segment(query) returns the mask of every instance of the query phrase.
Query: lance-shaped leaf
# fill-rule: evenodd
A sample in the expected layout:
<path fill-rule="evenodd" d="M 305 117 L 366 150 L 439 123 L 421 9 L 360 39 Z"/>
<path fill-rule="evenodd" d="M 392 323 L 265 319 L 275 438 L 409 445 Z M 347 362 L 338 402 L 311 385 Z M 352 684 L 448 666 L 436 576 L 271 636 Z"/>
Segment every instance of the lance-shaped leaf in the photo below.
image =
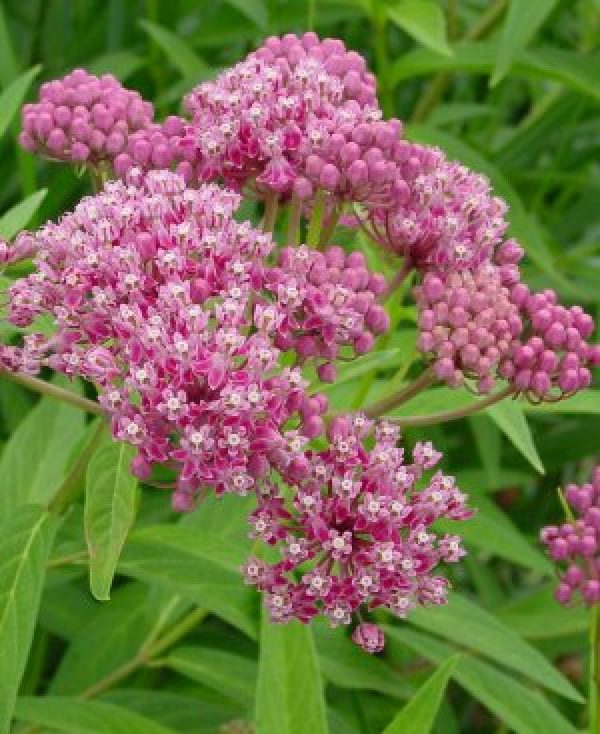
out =
<path fill-rule="evenodd" d="M 102 447 L 92 458 L 87 469 L 85 504 L 85 533 L 90 556 L 90 585 L 93 595 L 100 600 L 107 600 L 110 595 L 110 589 L 120 555 L 128 533 L 135 518 L 137 483 L 130 470 L 131 461 L 135 452 L 133 448 L 122 443 Z"/>
<path fill-rule="evenodd" d="M 382 734 L 427 734 L 431 731 L 445 692 L 448 681 L 459 659 L 460 655 L 454 655 L 438 668 L 420 688 L 415 695 L 386 728 Z"/>
<path fill-rule="evenodd" d="M 256 729 L 262 734 L 327 734 L 327 729 L 323 687 L 313 639 L 310 627 L 295 621 L 285 624 L 271 624 L 265 615 L 262 622 L 261 652 L 257 685 L 256 708 Z"/>
<path fill-rule="evenodd" d="M 144 734 L 176 734 L 173 730 L 146 717 L 111 703 L 83 700 L 67 697 L 24 697 L 19 699 L 16 714 L 18 720 L 72 734 Z"/>
<path fill-rule="evenodd" d="M 41 507 L 33 505 L 22 505 L 0 523 L 0 734 L 8 734 L 13 710 L 19 686 L 25 667 L 33 634 L 44 580 L 46 564 L 50 553 L 58 521 Z"/>

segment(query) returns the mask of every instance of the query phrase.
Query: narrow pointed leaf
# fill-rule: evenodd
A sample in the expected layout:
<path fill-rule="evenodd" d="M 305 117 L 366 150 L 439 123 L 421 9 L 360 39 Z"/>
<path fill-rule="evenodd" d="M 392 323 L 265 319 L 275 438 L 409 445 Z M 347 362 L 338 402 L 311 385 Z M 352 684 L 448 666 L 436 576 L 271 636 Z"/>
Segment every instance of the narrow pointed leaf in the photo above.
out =
<path fill-rule="evenodd" d="M 452 677 L 476 700 L 480 702 L 517 734 L 540 734 L 540 732 L 552 732 L 552 734 L 577 734 L 578 730 L 563 717 L 541 693 L 521 684 L 513 675 L 508 675 L 488 663 L 463 654 L 452 673 Z M 457 649 L 430 636 L 406 628 L 400 629 L 387 627 L 386 636 L 392 645 L 396 641 L 404 648 L 408 646 L 418 654 L 438 664 L 449 657 Z"/>
<path fill-rule="evenodd" d="M 90 584 L 93 595 L 100 600 L 107 600 L 110 596 L 110 589 L 120 554 L 135 517 L 137 480 L 131 473 L 130 467 L 135 451 L 131 446 L 123 443 L 113 443 L 98 450 L 93 456 L 87 468 L 84 518 L 86 539 L 89 553 Z"/>
<path fill-rule="evenodd" d="M 197 75 L 206 70 L 206 64 L 195 52 L 186 41 L 182 40 L 178 35 L 163 27 L 147 20 L 140 20 L 140 24 L 143 29 L 164 53 L 172 64 L 180 73 L 185 78 L 191 77 Z"/>
<path fill-rule="evenodd" d="M 226 0 L 228 4 L 237 9 L 241 13 L 258 26 L 260 29 L 265 30 L 268 23 L 268 13 L 265 1 L 263 0 Z"/>
<path fill-rule="evenodd" d="M 524 2 L 520 0 L 511 0 L 508 12 L 503 27 L 496 62 L 490 84 L 495 86 L 509 71 L 513 61 L 519 52 L 523 50 L 557 4 L 557 0 L 535 0 L 535 2 Z"/>
<path fill-rule="evenodd" d="M 117 705 L 105 702 L 81 700 L 75 698 L 54 696 L 56 697 L 24 697 L 19 699 L 16 711 L 16 718 L 21 721 L 70 734 L 176 734 L 173 730 L 146 717 Z"/>
<path fill-rule="evenodd" d="M 2 215 L 0 218 L 0 237 L 8 240 L 15 236 L 17 233 L 26 227 L 41 205 L 47 193 L 47 189 L 41 189 L 24 199 Z"/>
<path fill-rule="evenodd" d="M 566 678 L 556 670 L 545 657 L 492 614 L 481 607 L 456 593 L 451 593 L 447 605 L 429 609 L 417 608 L 411 614 L 410 623 L 485 655 L 496 662 L 520 673 L 550 690 L 576 701 L 581 701 L 581 695 Z"/>
<path fill-rule="evenodd" d="M 20 504 L 33 503 L 47 504 L 63 481 L 71 454 L 80 441 L 84 431 L 84 415 L 80 409 L 49 397 L 43 397 L 23 420 L 6 445 L 0 460 L 0 516 L 5 516 Z M 69 383 L 61 378 L 58 383 L 65 386 Z"/>
<path fill-rule="evenodd" d="M 443 11 L 437 3 L 429 0 L 405 0 L 387 8 L 387 13 L 390 20 L 423 45 L 439 53 L 450 56 L 452 55 L 452 51 L 447 42 L 445 17 Z"/>
<path fill-rule="evenodd" d="M 521 406 L 513 400 L 505 400 L 487 408 L 486 412 L 510 440 L 517 449 L 539 473 L 545 474 L 544 466 L 536 448 L 530 428 Z"/>
<path fill-rule="evenodd" d="M 327 725 L 322 681 L 310 626 L 295 621 L 285 624 L 272 624 L 264 615 L 261 638 L 261 654 L 258 674 L 256 704 L 256 729 L 262 734 L 327 734 Z"/>
<path fill-rule="evenodd" d="M 58 521 L 40 506 L 23 505 L 4 518 L 0 528 L 0 734 L 8 734 L 13 710 L 19 686 L 25 667 L 33 635 L 44 580 L 46 565 L 51 549 Z"/>
<path fill-rule="evenodd" d="M 2 137 L 12 122 L 17 112 L 21 106 L 29 88 L 34 78 L 39 74 L 41 67 L 35 66 L 24 73 L 9 84 L 0 95 L 0 137 Z"/>
<path fill-rule="evenodd" d="M 446 689 L 448 681 L 461 656 L 455 654 L 439 667 L 421 687 L 410 701 L 386 728 L 382 734 L 429 734 L 433 726 Z"/>

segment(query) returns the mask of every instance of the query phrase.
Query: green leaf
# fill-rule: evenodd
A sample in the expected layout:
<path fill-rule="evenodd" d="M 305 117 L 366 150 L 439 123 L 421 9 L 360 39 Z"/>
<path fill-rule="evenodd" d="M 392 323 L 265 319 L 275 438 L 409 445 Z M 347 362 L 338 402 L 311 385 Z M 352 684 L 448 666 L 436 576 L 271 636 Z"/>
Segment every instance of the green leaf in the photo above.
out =
<path fill-rule="evenodd" d="M 267 8 L 263 0 L 226 0 L 227 3 L 236 9 L 259 27 L 260 29 L 265 30 L 268 24 L 268 15 Z"/>
<path fill-rule="evenodd" d="M 54 695 L 73 695 L 80 694 L 99 680 L 109 675 L 135 657 L 159 621 L 170 616 L 176 606 L 171 595 L 149 589 L 147 585 L 132 581 L 121 586 L 113 592 L 110 604 L 95 605 L 94 613 L 83 623 L 80 618 L 79 628 L 62 659 L 49 687 L 49 692 Z"/>
<path fill-rule="evenodd" d="M 487 408 L 486 412 L 512 442 L 521 453 L 539 473 L 544 474 L 545 470 L 534 443 L 530 428 L 520 405 L 515 400 L 507 399 Z"/>
<path fill-rule="evenodd" d="M 511 73 L 516 76 L 537 79 L 551 79 L 600 100 L 600 84 L 595 70 L 598 63 L 598 54 L 588 55 L 577 52 L 551 48 L 544 48 L 519 52 L 514 59 Z M 438 72 L 462 71 L 477 74 L 489 74 L 494 68 L 498 52 L 498 42 L 462 42 L 453 47 L 454 54 L 450 56 L 437 53 L 429 49 L 418 49 L 403 55 L 390 69 L 390 80 L 396 84 L 405 79 Z"/>
<path fill-rule="evenodd" d="M 448 681 L 461 655 L 454 655 L 441 665 L 419 689 L 415 695 L 386 728 L 382 734 L 430 734 L 445 692 Z"/>
<path fill-rule="evenodd" d="M 450 56 L 452 55 L 452 50 L 448 45 L 446 35 L 446 26 L 444 13 L 437 3 L 429 0 L 403 0 L 395 5 L 386 8 L 390 20 L 423 45 L 439 53 Z"/>
<path fill-rule="evenodd" d="M 0 516 L 8 516 L 18 505 L 32 502 L 46 504 L 62 484 L 71 454 L 80 441 L 84 431 L 84 414 L 79 408 L 60 402 L 50 397 L 43 397 L 20 424 L 6 445 L 0 460 Z M 61 378 L 56 381 L 62 385 L 68 384 L 67 380 Z"/>
<path fill-rule="evenodd" d="M 596 389 L 587 389 L 568 398 L 555 402 L 549 403 L 545 402 L 538 405 L 533 405 L 526 402 L 522 405 L 525 411 L 534 415 L 537 413 L 550 414 L 600 414 L 600 390 Z"/>
<path fill-rule="evenodd" d="M 313 639 L 310 627 L 294 620 L 286 624 L 271 624 L 264 613 L 263 617 L 256 701 L 256 729 L 261 734 L 328 734 L 323 687 Z"/>
<path fill-rule="evenodd" d="M 583 607 L 575 607 L 565 610 L 554 598 L 555 581 L 512 601 L 496 611 L 497 616 L 508 626 L 520 635 L 528 639 L 551 639 L 569 636 L 587 631 L 590 623 L 590 610 Z"/>
<path fill-rule="evenodd" d="M 18 70 L 18 64 L 11 37 L 12 35 L 8 25 L 3 5 L 0 3 L 0 81 L 4 87 L 7 85 L 17 76 Z"/>
<path fill-rule="evenodd" d="M 20 682 L 24 672 L 33 635 L 44 579 L 46 566 L 57 527 L 57 520 L 41 507 L 33 505 L 23 505 L 4 517 L 0 527 L 0 651 L 0 734 L 8 734 L 13 710 Z"/>
<path fill-rule="evenodd" d="M 507 675 L 485 662 L 463 654 L 451 675 L 473 698 L 483 704 L 512 730 L 517 734 L 539 734 L 543 732 L 555 734 L 577 734 L 577 730 L 555 709 L 542 694 L 521 684 L 512 676 Z M 426 635 L 411 630 L 405 626 L 401 629 L 387 627 L 385 631 L 390 645 L 398 642 L 403 646 L 409 646 L 418 654 L 438 664 L 456 652 L 455 648 Z"/>
<path fill-rule="evenodd" d="M 257 666 L 256 662 L 240 655 L 209 648 L 197 646 L 184 646 L 176 649 L 167 656 L 165 663 L 173 670 L 213 689 L 245 707 L 250 709 L 254 701 L 254 688 L 252 684 L 257 678 Z"/>
<path fill-rule="evenodd" d="M 130 537 L 119 562 L 119 572 L 149 583 L 154 583 L 210 610 L 251 637 L 257 637 L 258 595 L 254 590 L 244 584 L 238 570 L 234 571 L 219 558 L 213 559 L 201 556 L 196 547 L 195 552 L 179 550 L 148 536 L 137 537 L 137 532 Z"/>
<path fill-rule="evenodd" d="M 35 66 L 11 82 L 4 90 L 0 96 L 0 137 L 2 137 L 10 125 L 21 106 L 29 88 L 33 80 L 40 72 L 42 66 Z"/>
<path fill-rule="evenodd" d="M 455 593 L 451 593 L 447 605 L 429 609 L 417 608 L 411 614 L 409 621 L 413 624 L 487 656 L 497 662 L 523 674 L 543 686 L 572 700 L 581 701 L 581 696 L 568 680 L 558 672 L 542 654 L 526 642 L 496 617 L 474 603 Z"/>
<path fill-rule="evenodd" d="M 145 61 L 142 57 L 130 51 L 124 50 L 105 54 L 95 59 L 87 65 L 87 69 L 93 74 L 99 76 L 106 73 L 110 73 L 117 77 L 121 82 L 125 81 L 136 72 L 144 65 Z"/>
<path fill-rule="evenodd" d="M 30 221 L 39 208 L 47 193 L 47 189 L 41 189 L 18 203 L 0 217 L 0 237 L 6 239 L 10 239 L 27 226 Z"/>
<path fill-rule="evenodd" d="M 508 73 L 514 59 L 520 51 L 522 51 L 556 6 L 558 0 L 537 0 L 533 2 L 522 2 L 522 0 L 511 0 L 506 19 L 503 26 L 495 66 L 490 83 L 493 87 Z"/>
<path fill-rule="evenodd" d="M 47 697 L 23 697 L 18 700 L 16 711 L 16 718 L 21 721 L 44 727 L 48 727 L 69 734 L 175 734 L 174 731 L 143 716 L 111 703 L 56 696 Z"/>
<path fill-rule="evenodd" d="M 205 63 L 186 42 L 182 40 L 179 36 L 163 27 L 147 20 L 140 20 L 139 23 L 142 28 L 162 50 L 173 65 L 180 73 L 184 77 L 189 77 L 199 75 L 207 68 Z"/>
<path fill-rule="evenodd" d="M 135 519 L 137 488 L 137 480 L 131 473 L 130 466 L 136 449 L 124 443 L 113 443 L 98 450 L 93 456 L 88 466 L 86 478 L 85 511 L 84 519 L 86 540 L 89 552 L 90 587 L 93 594 L 98 600 L 108 600 L 118 560 L 126 539 Z"/>
<path fill-rule="evenodd" d="M 343 628 L 332 629 L 328 623 L 322 620 L 316 620 L 311 624 L 323 676 L 330 682 L 341 688 L 371 690 L 401 699 L 410 698 L 415 689 L 396 671 L 386 664 L 384 660 L 376 656 L 366 655 L 348 638 Z"/>
<path fill-rule="evenodd" d="M 477 513 L 465 523 L 456 523 L 452 521 L 442 520 L 436 523 L 440 530 L 452 533 L 457 532 L 462 536 L 466 544 L 486 551 L 494 555 L 550 577 L 554 574 L 554 567 L 550 562 L 538 549 L 533 547 L 515 526 L 508 516 L 486 497 L 479 494 L 471 495 L 469 504 L 477 508 Z"/>

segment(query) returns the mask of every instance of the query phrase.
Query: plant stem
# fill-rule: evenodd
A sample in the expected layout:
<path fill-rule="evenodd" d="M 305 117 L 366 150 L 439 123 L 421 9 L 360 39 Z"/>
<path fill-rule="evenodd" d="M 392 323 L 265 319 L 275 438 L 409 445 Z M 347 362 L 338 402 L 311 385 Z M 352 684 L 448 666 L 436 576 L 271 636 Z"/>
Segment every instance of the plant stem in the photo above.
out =
<path fill-rule="evenodd" d="M 317 247 L 319 243 L 325 208 L 325 198 L 326 194 L 324 190 L 320 189 L 316 195 L 313 209 L 308 227 L 307 240 L 307 244 L 311 247 Z"/>
<path fill-rule="evenodd" d="M 514 393 L 514 389 L 511 385 L 496 393 L 490 395 L 483 399 L 474 402 L 462 408 L 450 411 L 445 411 L 433 414 L 418 416 L 410 416 L 389 419 L 401 427 L 408 427 L 427 426 L 456 420 L 473 414 L 481 411 L 490 406 L 499 402 Z"/>
<path fill-rule="evenodd" d="M 290 204 L 288 216 L 287 235 L 287 240 L 286 244 L 291 245 L 296 245 L 300 244 L 300 228 L 302 203 L 300 199 L 293 193 Z"/>
<path fill-rule="evenodd" d="M 380 302 L 385 302 L 393 294 L 395 290 L 401 286 L 409 272 L 411 271 L 411 265 L 409 259 L 405 257 L 402 267 L 390 281 L 384 293 L 380 297 Z"/>
<path fill-rule="evenodd" d="M 334 233 L 343 210 L 343 205 L 335 205 L 330 214 L 325 221 L 320 235 L 319 244 L 319 249 L 322 250 L 328 245 Z"/>
<path fill-rule="evenodd" d="M 135 656 L 120 667 L 110 673 L 79 694 L 79 698 L 94 698 L 112 687 L 141 667 L 147 665 L 152 659 L 163 652 L 181 639 L 206 617 L 208 613 L 205 609 L 195 609 L 187 615 L 161 638 L 143 645 Z"/>
<path fill-rule="evenodd" d="M 589 730 L 590 734 L 600 734 L 600 721 L 599 710 L 600 688 L 600 605 L 596 604 L 591 610 L 590 629 L 590 651 L 589 674 Z"/>
<path fill-rule="evenodd" d="M 420 123 L 424 121 L 442 98 L 453 76 L 445 71 L 434 76 L 427 89 L 417 105 L 411 119 L 412 123 Z M 484 37 L 493 27 L 505 10 L 508 0 L 496 0 L 481 16 L 478 21 L 464 36 L 463 40 L 474 41 Z"/>
<path fill-rule="evenodd" d="M 79 495 L 83 486 L 83 481 L 89 462 L 101 441 L 105 430 L 106 424 L 104 420 L 98 418 L 96 427 L 87 443 L 56 494 L 50 502 L 47 510 L 60 514 L 72 504 Z"/>
<path fill-rule="evenodd" d="M 41 394 L 46 395 L 78 407 L 87 412 L 97 415 L 104 416 L 105 412 L 101 406 L 96 402 L 79 395 L 36 377 L 18 372 L 12 372 L 5 370 L 1 370 L 0 374 L 16 383 Z"/>
<path fill-rule="evenodd" d="M 277 216 L 279 204 L 279 200 L 277 194 L 268 194 L 265 199 L 265 207 L 262 228 L 263 232 L 273 232 Z"/>
<path fill-rule="evenodd" d="M 398 392 L 391 395 L 367 407 L 364 412 L 370 418 L 378 418 L 406 402 L 416 395 L 422 390 L 431 385 L 436 379 L 431 367 L 423 372 L 416 380 Z"/>

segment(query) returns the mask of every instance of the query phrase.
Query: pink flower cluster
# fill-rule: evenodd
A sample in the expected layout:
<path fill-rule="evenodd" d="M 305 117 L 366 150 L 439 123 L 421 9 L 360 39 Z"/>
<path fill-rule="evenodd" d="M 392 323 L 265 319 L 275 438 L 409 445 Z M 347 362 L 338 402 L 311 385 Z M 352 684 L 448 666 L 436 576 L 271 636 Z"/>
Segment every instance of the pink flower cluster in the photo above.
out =
<path fill-rule="evenodd" d="M 106 74 L 98 78 L 81 69 L 76 69 L 62 79 L 45 83 L 40 87 L 40 102 L 23 106 L 22 116 L 23 130 L 19 139 L 25 149 L 51 158 L 74 163 L 110 161 L 127 147 L 129 136 L 151 124 L 153 116 L 153 107 L 136 92 L 123 87 L 113 75 Z"/>
<path fill-rule="evenodd" d="M 509 353 L 512 345 L 523 329 L 518 309 L 510 299 L 510 292 L 504 283 L 497 267 L 489 263 L 473 271 L 466 270 L 458 272 L 440 273 L 428 272 L 424 277 L 422 284 L 414 289 L 415 298 L 419 312 L 419 329 L 418 348 L 424 353 L 433 356 L 435 375 L 452 387 L 460 387 L 467 378 L 475 380 L 478 392 L 487 393 L 495 386 L 498 363 Z"/>
<path fill-rule="evenodd" d="M 474 173 L 461 164 L 448 161 L 440 150 L 403 141 L 395 147 L 395 161 L 399 171 L 399 178 L 394 187 L 395 194 L 392 202 L 383 207 L 368 207 L 368 224 L 373 238 L 386 248 L 404 257 L 410 265 L 419 269 L 436 268 L 442 270 L 472 269 L 490 260 L 506 229 L 506 203 L 491 194 L 489 182 L 485 176 Z"/>
<path fill-rule="evenodd" d="M 563 604 L 568 604 L 578 592 L 588 606 L 600 602 L 600 467 L 596 467 L 590 481 L 580 486 L 574 484 L 568 485 L 565 491 L 565 499 L 576 514 L 576 518 L 559 526 L 548 526 L 541 531 L 541 540 L 547 547 L 550 558 L 566 567 L 560 575 L 560 581 L 555 593 L 556 600 Z"/>
<path fill-rule="evenodd" d="M 372 349 L 376 336 L 389 329 L 389 318 L 385 309 L 376 302 L 376 297 L 385 291 L 386 281 L 382 275 L 369 273 L 362 253 L 354 252 L 347 255 L 341 247 L 331 247 L 321 253 L 305 246 L 281 248 L 277 266 L 270 269 L 267 278 L 270 289 L 277 295 L 281 317 L 277 322 L 276 346 L 283 350 L 294 349 L 302 362 L 308 358 L 321 357 L 327 360 L 319 366 L 319 376 L 325 383 L 335 380 L 335 368 L 333 364 L 343 347 L 351 347 L 355 354 L 364 354 Z M 276 320 L 271 303 L 261 308 L 261 317 Z"/>
<path fill-rule="evenodd" d="M 590 368 L 600 366 L 600 346 L 587 343 L 594 331 L 594 320 L 580 306 L 566 307 L 559 303 L 557 294 L 551 289 L 533 294 L 525 284 L 519 283 L 512 288 L 511 299 L 519 308 L 524 324 L 524 329 L 517 344 L 500 364 L 499 374 L 514 385 L 517 391 L 526 393 L 535 400 L 545 400 L 569 396 L 590 385 L 592 377 Z"/>
<path fill-rule="evenodd" d="M 416 488 L 424 473 L 436 465 L 442 456 L 430 443 L 417 443 L 411 462 L 406 462 L 404 450 L 398 446 L 399 434 L 397 427 L 383 422 L 374 426 L 374 445 L 369 451 L 365 442 L 373 431 L 373 424 L 360 414 L 333 419 L 328 431 L 329 444 L 326 450 L 306 452 L 302 466 L 295 466 L 293 472 L 283 472 L 286 487 L 265 482 L 261 488 L 258 507 L 251 516 L 252 536 L 278 549 L 280 559 L 273 563 L 251 557 L 245 567 L 246 580 L 267 594 L 267 606 L 274 621 L 285 621 L 296 618 L 306 622 L 318 614 L 325 614 L 333 626 L 350 624 L 353 616 L 361 614 L 361 609 L 384 607 L 403 618 L 415 605 L 444 604 L 448 583 L 446 579 L 433 573 L 440 562 L 457 562 L 465 553 L 457 536 L 437 536 L 430 526 L 443 517 L 461 521 L 472 514 L 465 506 L 465 496 L 457 489 L 454 479 L 437 472 L 420 491 Z M 369 652 L 379 652 L 383 643 L 382 634 L 372 625 L 361 625 L 355 632 L 354 640 Z"/>
<path fill-rule="evenodd" d="M 324 255 L 301 249 L 283 256 L 275 269 L 264 264 L 273 247 L 272 237 L 231 218 L 240 201 L 236 193 L 211 185 L 189 190 L 179 175 L 159 170 L 129 181 L 108 183 L 98 196 L 85 198 L 57 224 L 49 223 L 32 237 L 38 270 L 11 287 L 9 319 L 18 326 L 28 326 L 39 314 L 52 314 L 57 330 L 51 337 L 31 336 L 23 351 L 4 348 L 4 364 L 31 371 L 37 361 L 69 375 L 80 375 L 99 386 L 101 403 L 113 417 L 115 437 L 139 447 L 134 471 L 147 479 L 155 463 L 169 463 L 178 467 L 178 489 L 173 500 L 178 508 L 189 507 L 196 491 L 206 483 L 220 492 L 246 493 L 272 466 L 289 472 L 302 460 L 304 444 L 322 431 L 327 402 L 323 396 L 308 397 L 300 370 L 279 368 L 278 338 L 287 348 L 296 347 L 303 360 L 329 349 L 329 359 L 340 343 L 369 348 L 369 325 L 377 332 L 387 325 L 370 287 L 380 289 L 379 279 L 368 274 L 360 257 L 347 261 L 336 249 Z M 319 272 L 328 284 L 318 299 L 313 282 Z M 306 349 L 312 337 L 319 349 Z"/>

